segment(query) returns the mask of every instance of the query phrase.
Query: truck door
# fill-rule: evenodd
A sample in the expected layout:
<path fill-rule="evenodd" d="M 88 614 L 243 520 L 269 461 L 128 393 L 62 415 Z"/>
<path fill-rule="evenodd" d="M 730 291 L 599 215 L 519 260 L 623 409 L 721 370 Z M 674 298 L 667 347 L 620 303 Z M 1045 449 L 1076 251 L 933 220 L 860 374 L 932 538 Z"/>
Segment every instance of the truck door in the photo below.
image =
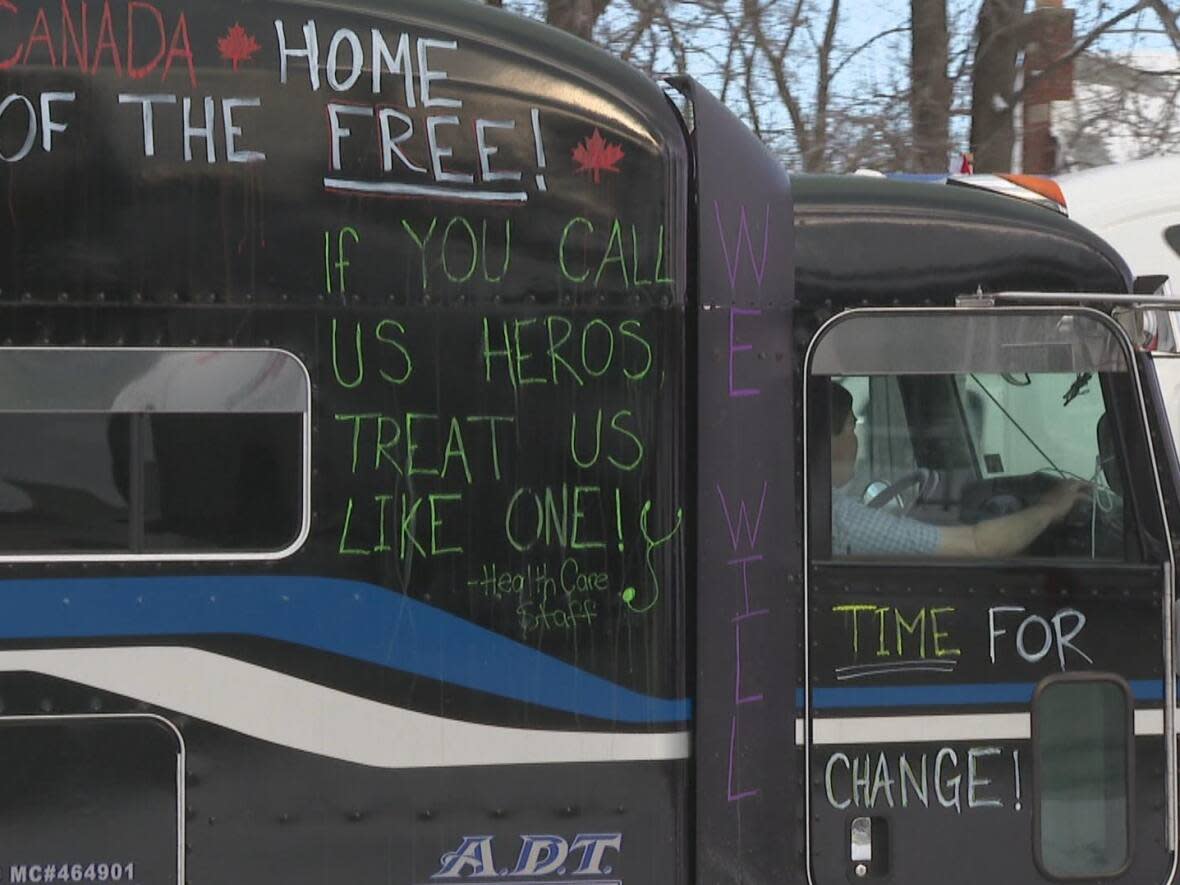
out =
<path fill-rule="evenodd" d="M 809 773 L 808 850 L 812 885 L 875 880 L 901 883 L 1033 883 L 1088 880 L 1165 883 L 1174 872 L 1173 682 L 1171 652 L 1172 562 L 1140 380 L 1126 334 L 1107 315 L 1081 307 L 853 311 L 838 315 L 814 335 L 807 361 L 807 662 L 803 740 Z"/>

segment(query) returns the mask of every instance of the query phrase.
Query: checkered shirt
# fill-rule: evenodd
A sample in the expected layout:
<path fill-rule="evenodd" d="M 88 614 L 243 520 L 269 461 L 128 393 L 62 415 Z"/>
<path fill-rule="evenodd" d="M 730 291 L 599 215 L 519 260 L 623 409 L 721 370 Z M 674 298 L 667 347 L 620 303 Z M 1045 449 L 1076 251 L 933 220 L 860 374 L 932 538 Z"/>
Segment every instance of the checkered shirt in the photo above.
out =
<path fill-rule="evenodd" d="M 835 557 L 880 555 L 891 556 L 932 555 L 939 546 L 941 533 L 938 527 L 878 509 L 871 508 L 847 495 L 834 491 L 832 509 L 832 550 Z"/>

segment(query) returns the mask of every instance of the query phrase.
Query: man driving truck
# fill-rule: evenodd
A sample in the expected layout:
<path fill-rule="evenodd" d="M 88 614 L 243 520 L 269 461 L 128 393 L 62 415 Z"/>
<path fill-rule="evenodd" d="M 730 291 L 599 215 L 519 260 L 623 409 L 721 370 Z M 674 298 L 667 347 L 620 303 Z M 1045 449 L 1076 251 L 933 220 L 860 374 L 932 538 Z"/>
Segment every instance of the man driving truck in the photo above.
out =
<path fill-rule="evenodd" d="M 831 382 L 831 464 L 833 493 L 832 506 L 832 547 L 834 556 L 926 556 L 972 558 L 1003 558 L 1021 553 L 1052 525 L 1062 520 L 1076 503 L 1090 494 L 1090 484 L 1072 479 L 1059 480 L 1032 505 L 1017 512 L 965 526 L 938 526 L 871 507 L 840 491 L 853 478 L 859 448 L 852 396 L 842 385 Z"/>

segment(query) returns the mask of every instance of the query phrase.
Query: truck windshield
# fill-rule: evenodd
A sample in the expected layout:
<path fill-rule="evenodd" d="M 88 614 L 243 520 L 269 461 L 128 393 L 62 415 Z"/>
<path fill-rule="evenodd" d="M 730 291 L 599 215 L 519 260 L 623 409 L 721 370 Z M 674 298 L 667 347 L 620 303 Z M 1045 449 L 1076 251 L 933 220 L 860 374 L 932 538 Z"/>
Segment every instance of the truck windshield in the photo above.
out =
<path fill-rule="evenodd" d="M 832 325 L 817 344 L 812 369 L 814 391 L 829 419 L 810 436 L 825 457 L 812 459 L 813 519 L 833 558 L 928 557 L 1001 558 L 1029 556 L 1119 559 L 1125 558 L 1122 469 L 1111 403 L 1119 384 L 1127 384 L 1126 362 L 1111 331 L 1094 317 L 1042 313 L 944 314 L 914 316 L 859 315 Z"/>

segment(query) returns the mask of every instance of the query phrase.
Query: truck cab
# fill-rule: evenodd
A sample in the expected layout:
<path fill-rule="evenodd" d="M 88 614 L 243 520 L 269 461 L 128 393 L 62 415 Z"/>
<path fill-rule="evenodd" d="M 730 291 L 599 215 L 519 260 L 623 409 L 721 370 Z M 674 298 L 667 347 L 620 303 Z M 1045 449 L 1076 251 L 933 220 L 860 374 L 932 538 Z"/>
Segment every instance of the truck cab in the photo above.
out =
<path fill-rule="evenodd" d="M 1174 443 L 1158 419 L 1165 414 L 1157 365 L 1141 344 L 1153 308 L 1127 294 L 1132 280 L 1120 256 L 1101 240 L 1051 211 L 967 189 L 873 181 L 794 178 L 798 300 L 808 318 L 801 366 L 806 503 L 804 721 L 799 732 L 809 779 L 808 844 L 812 881 L 920 881 L 942 869 L 962 881 L 1170 880 L 1174 859 L 1174 685 L 1171 604 L 1173 556 L 1167 517 L 1174 509 Z"/>

